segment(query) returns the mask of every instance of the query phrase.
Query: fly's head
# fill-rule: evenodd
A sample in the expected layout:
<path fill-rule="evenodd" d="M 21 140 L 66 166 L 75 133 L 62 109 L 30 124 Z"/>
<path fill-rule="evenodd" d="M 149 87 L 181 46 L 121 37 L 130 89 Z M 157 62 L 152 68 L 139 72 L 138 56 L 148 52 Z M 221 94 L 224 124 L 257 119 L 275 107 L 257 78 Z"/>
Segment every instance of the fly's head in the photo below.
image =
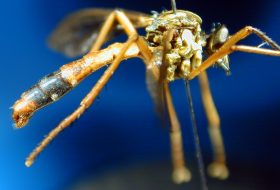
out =
<path fill-rule="evenodd" d="M 206 53 L 209 55 L 210 55 L 216 52 L 229 38 L 229 32 L 226 26 L 219 23 L 215 23 L 212 27 L 211 33 L 207 39 L 206 49 Z M 229 59 L 227 55 L 217 61 L 216 64 L 218 66 L 222 68 L 226 73 L 228 75 L 230 74 L 229 61 Z"/>
<path fill-rule="evenodd" d="M 201 65 L 202 61 L 202 47 L 206 44 L 205 35 L 201 31 L 201 25 L 202 21 L 200 17 L 192 12 L 181 10 L 177 10 L 175 14 L 173 11 L 166 11 L 154 16 L 152 24 L 147 27 L 146 30 L 147 33 L 146 38 L 148 42 L 151 47 L 156 47 L 157 51 L 163 51 L 163 44 L 166 43 L 163 39 L 165 33 L 171 30 L 175 30 L 173 34 L 172 39 L 169 39 L 169 47 L 165 51 L 164 56 L 161 61 L 164 61 L 167 69 L 166 74 L 166 80 L 171 81 L 175 79 L 182 78 L 186 78 L 192 70 L 196 68 Z"/>

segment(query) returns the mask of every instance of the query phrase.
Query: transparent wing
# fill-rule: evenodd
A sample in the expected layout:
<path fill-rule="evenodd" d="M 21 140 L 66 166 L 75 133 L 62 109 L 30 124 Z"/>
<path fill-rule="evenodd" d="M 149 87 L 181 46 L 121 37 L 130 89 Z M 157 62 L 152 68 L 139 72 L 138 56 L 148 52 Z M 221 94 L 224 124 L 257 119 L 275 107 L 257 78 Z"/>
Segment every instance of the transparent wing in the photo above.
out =
<path fill-rule="evenodd" d="M 146 73 L 146 82 L 148 91 L 155 105 L 156 112 L 160 115 L 161 115 L 160 113 L 162 112 L 163 104 L 163 95 L 161 85 L 159 85 L 159 83 L 158 79 L 156 79 L 152 71 L 153 70 L 151 70 L 147 68 Z"/>
<path fill-rule="evenodd" d="M 155 110 L 156 112 L 160 117 L 164 123 L 166 111 L 164 98 L 163 83 L 160 79 L 160 67 L 162 63 L 162 51 L 158 51 L 157 53 L 155 49 L 154 55 L 154 59 L 147 65 L 146 70 L 146 82 L 148 91 L 153 100 L 155 106 Z"/>
<path fill-rule="evenodd" d="M 48 41 L 49 46 L 55 50 L 64 54 L 67 56 L 72 57 L 78 56 L 87 52 L 91 46 L 97 38 L 100 29 L 103 23 L 111 12 L 115 10 L 111 9 L 93 9 L 84 9 L 76 12 L 66 17 L 58 26 L 53 32 L 50 37 Z M 132 11 L 128 11 L 124 10 L 125 13 L 129 18 L 133 24 L 137 28 L 144 27 L 149 24 L 148 21 L 150 19 L 149 15 L 143 13 Z M 123 32 L 122 28 L 115 26 L 107 40 L 108 41 Z"/>

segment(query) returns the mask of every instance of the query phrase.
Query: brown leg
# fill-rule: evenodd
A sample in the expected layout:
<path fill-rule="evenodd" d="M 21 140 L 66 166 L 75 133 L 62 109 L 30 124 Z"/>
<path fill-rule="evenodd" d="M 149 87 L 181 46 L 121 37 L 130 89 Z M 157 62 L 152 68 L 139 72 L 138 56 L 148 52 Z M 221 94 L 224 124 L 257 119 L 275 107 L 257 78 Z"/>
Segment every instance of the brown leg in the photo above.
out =
<path fill-rule="evenodd" d="M 106 38 L 111 30 L 115 21 L 118 21 L 123 28 L 127 35 L 130 36 L 137 33 L 136 29 L 134 27 L 127 17 L 124 12 L 118 10 L 114 10 L 108 17 L 101 29 L 97 40 L 93 45 L 90 51 L 91 52 L 98 51 L 106 40 Z M 148 47 L 145 41 L 142 37 L 139 36 L 138 40 L 136 42 L 144 58 L 145 63 L 148 64 L 152 58 L 152 53 L 150 49 Z M 156 74 L 157 71 L 152 71 Z"/>
<path fill-rule="evenodd" d="M 173 179 L 175 183 L 180 183 L 189 181 L 191 179 L 191 175 L 189 171 L 185 166 L 183 151 L 181 131 L 180 129 L 180 125 L 172 102 L 171 95 L 169 91 L 168 84 L 166 84 L 166 87 L 164 92 L 166 96 L 166 101 L 170 119 L 171 121 L 171 135 L 172 157 L 174 165 Z M 138 37 L 137 44 L 144 58 L 145 63 L 149 68 L 150 61 L 152 58 L 152 54 L 145 41 L 142 37 Z M 128 35 L 134 32 L 135 30 L 132 24 L 129 24 L 129 20 L 128 19 L 124 14 L 123 12 L 117 11 L 116 12 L 116 17 L 117 19 L 124 28 L 124 29 L 128 34 Z M 158 76 L 158 70 L 152 68 L 152 72 L 157 79 Z"/>
<path fill-rule="evenodd" d="M 221 48 L 210 56 L 196 69 L 192 71 L 188 77 L 188 80 L 190 80 L 197 76 L 202 72 L 204 71 L 212 65 L 216 63 L 217 60 L 222 58 L 226 55 L 227 55 L 235 51 L 243 51 L 251 53 L 263 54 L 267 55 L 276 56 L 280 56 L 280 49 L 279 45 L 278 45 L 262 32 L 259 30 L 250 26 L 247 26 L 229 38 L 229 40 L 225 42 Z M 275 49 L 276 50 L 271 50 L 267 49 L 248 46 L 236 46 L 235 44 L 237 43 L 248 36 L 253 33 L 260 37 L 263 41 L 268 43 L 271 47 Z"/>
<path fill-rule="evenodd" d="M 208 172 L 211 177 L 213 177 L 221 179 L 225 179 L 228 177 L 229 173 L 226 164 L 226 160 L 224 148 L 223 140 L 220 127 L 220 119 L 216 108 L 214 103 L 210 89 L 207 75 L 206 71 L 204 71 L 198 76 L 199 78 L 201 92 L 202 100 L 205 111 L 207 118 L 209 127 L 208 129 L 212 146 L 214 153 L 214 161 L 210 164 L 208 168 Z"/>
<path fill-rule="evenodd" d="M 190 171 L 186 168 L 185 164 L 183 147 L 181 130 L 180 128 L 180 124 L 178 120 L 174 106 L 172 102 L 172 98 L 169 89 L 168 83 L 166 82 L 165 81 L 164 86 L 165 99 L 171 125 L 170 132 L 171 147 L 173 166 L 173 180 L 174 182 L 179 184 L 181 183 L 190 181 L 191 177 L 191 175 Z"/>
<path fill-rule="evenodd" d="M 138 46 L 142 54 L 146 60 L 151 60 L 152 55 L 146 44 L 144 42 L 142 38 L 138 36 L 138 34 L 129 20 L 121 11 L 114 11 L 117 17 L 124 29 L 130 37 L 124 46 L 122 47 L 120 52 L 108 69 L 104 73 L 103 75 L 98 81 L 94 87 L 81 102 L 79 107 L 70 115 L 66 118 L 54 129 L 48 134 L 45 138 L 35 149 L 25 161 L 26 166 L 31 166 L 36 158 L 53 139 L 62 131 L 66 128 L 83 114 L 86 109 L 91 105 L 100 92 L 104 86 L 108 81 L 121 62 L 128 48 L 135 42 Z"/>
<path fill-rule="evenodd" d="M 60 132 L 66 128 L 82 114 L 83 114 L 86 109 L 92 104 L 102 89 L 111 77 L 119 65 L 122 60 L 125 53 L 132 43 L 136 41 L 138 37 L 136 33 L 135 35 L 131 36 L 126 43 L 122 48 L 119 54 L 110 66 L 104 73 L 100 79 L 98 81 L 94 87 L 81 102 L 79 107 L 70 115 L 61 122 L 57 127 L 52 130 L 30 155 L 26 160 L 25 164 L 29 167 L 30 166 L 31 166 L 36 158 L 44 149 Z"/>
<path fill-rule="evenodd" d="M 236 46 L 232 46 L 232 51 L 240 51 L 250 53 L 260 54 L 264 55 L 275 56 L 280 56 L 280 51 L 267 49 L 255 47 L 247 46 L 243 45 L 240 45 Z"/>
<path fill-rule="evenodd" d="M 119 10 L 115 10 L 110 14 L 104 23 L 101 29 L 98 37 L 96 41 L 93 45 L 90 51 L 90 52 L 99 50 L 106 40 L 106 38 L 111 30 L 112 30 L 115 21 L 118 21 L 120 25 L 121 25 L 128 36 L 137 33 L 137 32 L 133 25 L 129 20 L 129 19 L 125 14 L 125 13 Z M 141 49 L 145 52 L 143 53 L 147 55 L 147 51 L 144 51 L 146 49 L 147 49 L 147 45 L 146 44 L 144 48 L 140 41 L 144 41 L 139 38 L 138 42 L 138 46 L 142 46 L 142 48 L 139 49 Z M 151 53 L 148 53 L 150 57 L 149 58 L 151 58 Z M 144 55 L 144 57 L 148 58 L 147 57 Z"/>
<path fill-rule="evenodd" d="M 97 39 L 95 43 L 93 45 L 90 50 L 90 52 L 99 50 L 103 44 L 106 40 L 106 38 L 108 34 L 112 28 L 116 18 L 115 14 L 116 15 L 115 11 L 111 13 L 106 20 L 103 25 L 101 29 Z"/>

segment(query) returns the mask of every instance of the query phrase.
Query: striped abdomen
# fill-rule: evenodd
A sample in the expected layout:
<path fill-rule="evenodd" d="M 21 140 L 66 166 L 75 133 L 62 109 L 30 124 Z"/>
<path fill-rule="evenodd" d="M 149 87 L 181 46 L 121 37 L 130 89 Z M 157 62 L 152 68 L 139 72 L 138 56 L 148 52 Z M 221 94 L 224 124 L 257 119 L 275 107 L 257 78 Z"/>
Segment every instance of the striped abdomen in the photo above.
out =
<path fill-rule="evenodd" d="M 21 99 L 17 101 L 13 107 L 14 111 L 13 116 L 14 122 L 15 120 L 16 127 L 22 127 L 27 124 L 29 119 L 35 111 L 59 99 L 68 92 L 82 80 L 91 73 L 90 63 L 86 64 L 88 63 L 84 57 L 83 59 L 76 61 L 70 63 L 63 66 L 57 71 L 44 77 L 35 85 L 21 95 Z M 91 60 L 91 64 L 94 62 Z"/>
<path fill-rule="evenodd" d="M 122 44 L 117 43 L 101 51 L 88 54 L 81 59 L 62 66 L 58 71 L 51 74 L 45 77 L 41 80 L 35 85 L 27 91 L 21 95 L 21 99 L 16 102 L 13 107 L 13 118 L 17 127 L 22 127 L 26 125 L 31 117 L 35 111 L 59 99 L 60 98 L 83 80 L 87 76 L 101 67 L 109 63 L 111 63 L 118 54 L 122 45 Z M 125 54 L 125 58 L 133 57 L 138 56 L 139 51 L 136 46 L 132 46 Z"/>
<path fill-rule="evenodd" d="M 21 95 L 21 99 L 16 102 L 13 107 L 14 111 L 13 116 L 13 118 L 16 123 L 16 127 L 21 127 L 25 125 L 34 112 L 35 111 L 43 107 L 48 104 L 57 100 L 66 93 L 72 89 L 72 87 L 70 83 L 61 77 L 61 72 L 58 71 L 51 74 L 45 77 L 27 91 Z"/>

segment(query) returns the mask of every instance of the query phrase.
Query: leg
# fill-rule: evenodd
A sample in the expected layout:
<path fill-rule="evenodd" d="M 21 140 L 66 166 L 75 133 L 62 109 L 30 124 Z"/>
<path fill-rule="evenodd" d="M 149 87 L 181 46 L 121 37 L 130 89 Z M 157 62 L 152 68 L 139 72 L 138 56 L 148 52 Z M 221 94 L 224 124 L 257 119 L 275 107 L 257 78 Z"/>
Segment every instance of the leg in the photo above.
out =
<path fill-rule="evenodd" d="M 97 96 L 113 74 L 114 72 L 118 67 L 126 51 L 133 42 L 137 40 L 137 34 L 131 36 L 125 45 L 124 45 L 119 54 L 114 61 L 110 66 L 104 73 L 102 77 L 99 79 L 97 83 L 87 96 L 83 99 L 78 108 L 70 115 L 61 122 L 56 128 L 52 130 L 30 155 L 26 160 L 25 164 L 29 167 L 30 166 L 31 166 L 36 158 L 53 139 L 62 131 L 66 128 L 78 118 L 79 118 L 81 114 L 83 114 L 86 109 L 92 104 Z"/>
<path fill-rule="evenodd" d="M 93 45 L 90 50 L 90 52 L 99 50 L 105 41 L 108 34 L 112 28 L 115 20 L 116 15 L 115 11 L 111 13 L 106 20 L 103 25 L 96 41 Z"/>
<path fill-rule="evenodd" d="M 130 36 L 137 33 L 137 32 L 133 25 L 129 20 L 129 19 L 124 13 L 124 12 L 117 10 L 115 10 L 110 14 L 102 27 L 99 35 L 97 41 L 93 44 L 91 49 L 90 52 L 96 51 L 100 49 L 100 48 L 106 40 L 106 38 L 108 35 L 113 26 L 115 20 L 117 20 L 123 28 L 125 32 L 128 36 Z M 136 42 L 141 52 L 145 59 L 145 63 L 148 64 L 152 57 L 152 54 L 145 41 L 142 37 L 139 37 L 137 41 Z"/>
<path fill-rule="evenodd" d="M 250 53 L 260 54 L 272 56 L 280 56 L 280 51 L 278 51 L 267 49 L 255 47 L 242 45 L 237 45 L 239 46 L 232 46 L 232 51 L 240 51 Z"/>
<path fill-rule="evenodd" d="M 209 126 L 208 130 L 209 130 L 210 139 L 211 141 L 214 153 L 214 159 L 213 163 L 209 165 L 208 170 L 209 176 L 221 179 L 225 179 L 227 178 L 229 174 L 228 170 L 226 166 L 226 160 L 223 142 L 222 136 L 220 128 L 220 119 L 216 108 L 212 97 L 210 89 L 207 74 L 205 71 L 198 76 L 199 78 L 201 92 L 202 100 Z"/>
<path fill-rule="evenodd" d="M 133 25 L 129 20 L 129 19 L 125 14 L 125 13 L 119 10 L 115 10 L 110 14 L 104 23 L 101 29 L 97 39 L 95 43 L 92 46 L 90 52 L 95 51 L 100 49 L 103 44 L 106 40 L 106 38 L 111 30 L 112 30 L 115 20 L 116 22 L 117 20 L 124 30 L 126 34 L 130 35 L 129 36 L 135 33 L 136 33 L 136 31 Z"/>
<path fill-rule="evenodd" d="M 26 166 L 31 166 L 36 158 L 44 149 L 60 132 L 66 128 L 84 113 L 84 112 L 93 102 L 112 75 L 119 65 L 122 60 L 125 53 L 130 46 L 135 42 L 138 46 L 140 51 L 143 56 L 146 64 L 148 63 L 152 56 L 152 54 L 144 41 L 141 37 L 138 37 L 138 34 L 129 20 L 123 13 L 119 11 L 115 11 L 116 15 L 124 29 L 130 37 L 126 43 L 121 49 L 119 54 L 97 83 L 87 96 L 83 99 L 79 107 L 70 115 L 66 118 L 54 129 L 48 134 L 45 138 L 35 149 L 25 161 Z"/>
<path fill-rule="evenodd" d="M 188 80 L 190 80 L 197 76 L 212 65 L 216 63 L 217 60 L 235 51 L 243 51 L 253 53 L 269 55 L 274 56 L 280 56 L 280 49 L 279 45 L 278 45 L 262 32 L 259 30 L 255 28 L 248 26 L 247 26 L 229 38 L 223 45 L 220 49 L 211 55 L 196 69 L 192 71 L 188 77 Z M 271 50 L 267 49 L 248 46 L 236 46 L 235 44 L 237 43 L 248 36 L 254 33 L 273 48 L 276 50 Z"/>
<path fill-rule="evenodd" d="M 179 184 L 184 182 L 188 182 L 191 178 L 191 174 L 189 170 L 186 168 L 184 158 L 184 153 L 183 149 L 182 136 L 180 126 L 173 103 L 172 104 L 172 99 L 167 82 L 164 82 L 164 87 L 165 99 L 168 112 L 170 120 L 171 127 L 170 130 L 171 150 L 172 154 L 173 168 L 173 180 L 174 182 Z"/>

